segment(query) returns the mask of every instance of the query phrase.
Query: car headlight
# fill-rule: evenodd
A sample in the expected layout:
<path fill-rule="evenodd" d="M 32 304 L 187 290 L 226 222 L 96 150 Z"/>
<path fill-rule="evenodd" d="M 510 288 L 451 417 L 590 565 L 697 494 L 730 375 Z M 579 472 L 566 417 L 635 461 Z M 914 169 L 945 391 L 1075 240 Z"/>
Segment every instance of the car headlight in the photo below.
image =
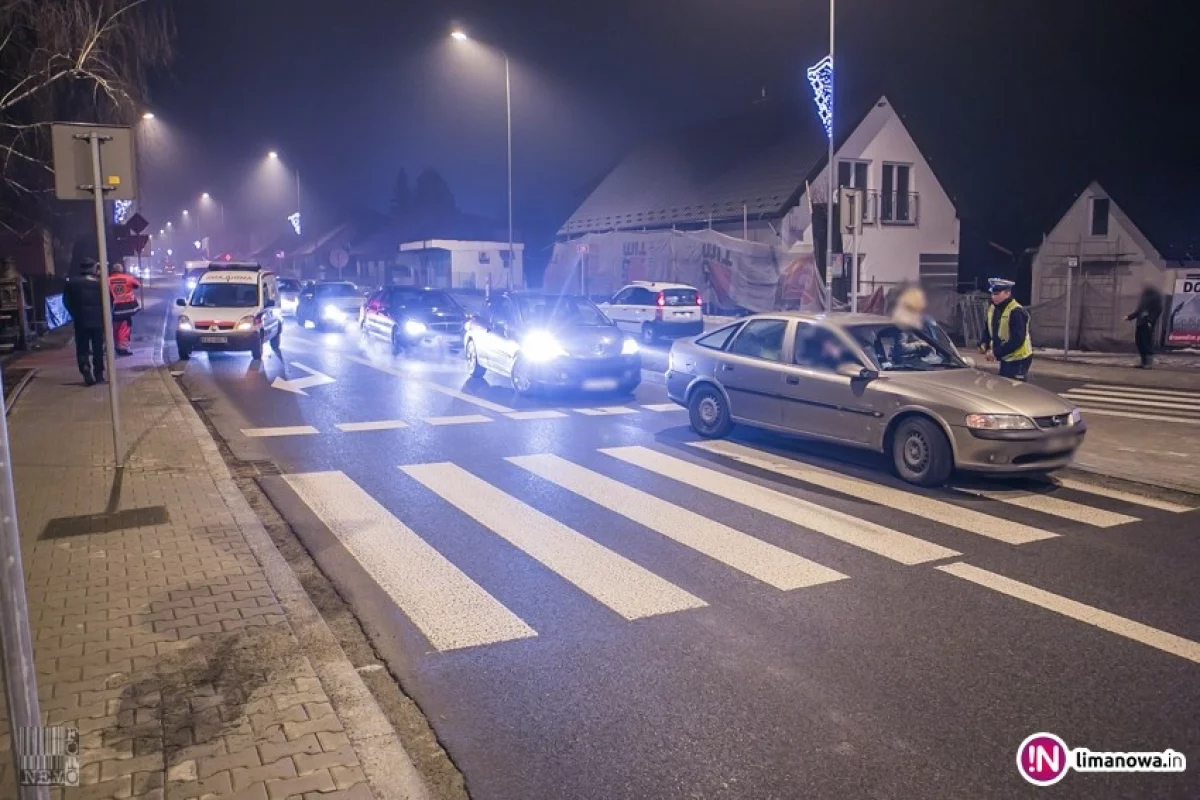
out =
<path fill-rule="evenodd" d="M 565 350 L 551 334 L 544 332 L 534 332 L 525 338 L 521 346 L 521 353 L 532 362 L 539 363 L 547 362 L 560 357 L 568 355 Z"/>
<path fill-rule="evenodd" d="M 198 284 L 198 280 L 194 278 L 191 278 L 186 280 L 186 285 L 188 289 L 195 289 Z"/>
<path fill-rule="evenodd" d="M 335 322 L 342 322 L 346 319 L 346 315 L 344 311 L 338 307 L 333 305 L 325 305 L 322 309 L 322 319 Z"/>
<path fill-rule="evenodd" d="M 622 344 L 621 354 L 626 356 L 631 355 L 636 355 L 639 351 L 639 344 L 634 340 L 629 338 L 625 338 Z"/>
<path fill-rule="evenodd" d="M 184 331 L 189 331 L 193 330 L 193 325 L 189 317 L 185 315 L 181 315 L 178 320 L 178 329 Z"/>
<path fill-rule="evenodd" d="M 424 335 L 428 329 L 426 325 L 419 321 L 410 319 L 405 321 L 403 325 L 403 329 L 405 334 L 411 337 L 416 337 Z"/>
<path fill-rule="evenodd" d="M 255 316 L 248 315 L 240 319 L 236 325 L 236 330 L 243 331 L 252 330 L 255 325 Z"/>
<path fill-rule="evenodd" d="M 1036 429 L 1034 422 L 1028 417 L 1017 414 L 969 414 L 966 418 L 966 423 L 968 428 L 980 430 L 1029 430 Z"/>
<path fill-rule="evenodd" d="M 1074 408 L 1070 413 L 1070 421 L 1071 425 L 1079 425 L 1082 421 L 1082 416 L 1081 412 L 1078 408 Z"/>

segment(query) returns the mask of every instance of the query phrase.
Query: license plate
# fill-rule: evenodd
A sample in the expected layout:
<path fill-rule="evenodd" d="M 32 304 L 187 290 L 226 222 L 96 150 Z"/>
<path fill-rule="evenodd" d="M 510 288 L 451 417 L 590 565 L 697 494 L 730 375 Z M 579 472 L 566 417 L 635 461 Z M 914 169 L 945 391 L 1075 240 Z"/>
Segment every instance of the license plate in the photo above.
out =
<path fill-rule="evenodd" d="M 587 379 L 583 381 L 582 386 L 583 390 L 592 390 L 599 391 L 615 389 L 618 385 L 617 379 L 606 378 L 604 379 Z"/>
<path fill-rule="evenodd" d="M 680 312 L 673 312 L 673 317 L 689 317 L 689 318 L 693 316 L 694 312 L 690 311 L 684 311 Z"/>
<path fill-rule="evenodd" d="M 202 344 L 227 344 L 229 340 L 227 336 L 203 336 L 199 338 Z"/>

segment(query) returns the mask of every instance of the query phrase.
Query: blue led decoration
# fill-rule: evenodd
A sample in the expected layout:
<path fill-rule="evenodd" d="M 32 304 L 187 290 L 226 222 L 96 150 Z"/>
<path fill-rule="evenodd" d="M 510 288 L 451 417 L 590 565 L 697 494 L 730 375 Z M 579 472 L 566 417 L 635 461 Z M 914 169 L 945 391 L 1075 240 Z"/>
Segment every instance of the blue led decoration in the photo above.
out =
<path fill-rule="evenodd" d="M 831 56 L 826 56 L 807 70 L 807 76 L 812 87 L 820 119 L 828 138 L 832 139 L 833 121 L 833 61 Z"/>
<path fill-rule="evenodd" d="M 301 217 L 300 212 L 295 212 L 287 217 L 297 235 L 301 235 Z"/>
<path fill-rule="evenodd" d="M 114 224 L 120 224 L 124 222 L 128 216 L 133 204 L 134 200 L 114 200 Z"/>

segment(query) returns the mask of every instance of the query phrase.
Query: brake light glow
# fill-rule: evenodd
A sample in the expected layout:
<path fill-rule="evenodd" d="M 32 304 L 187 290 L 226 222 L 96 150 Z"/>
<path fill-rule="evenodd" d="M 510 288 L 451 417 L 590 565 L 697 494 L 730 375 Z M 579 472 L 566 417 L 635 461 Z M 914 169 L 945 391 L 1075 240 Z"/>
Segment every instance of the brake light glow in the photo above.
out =
<path fill-rule="evenodd" d="M 660 292 L 657 297 L 657 306 L 662 307 L 666 305 L 665 298 L 665 293 Z"/>

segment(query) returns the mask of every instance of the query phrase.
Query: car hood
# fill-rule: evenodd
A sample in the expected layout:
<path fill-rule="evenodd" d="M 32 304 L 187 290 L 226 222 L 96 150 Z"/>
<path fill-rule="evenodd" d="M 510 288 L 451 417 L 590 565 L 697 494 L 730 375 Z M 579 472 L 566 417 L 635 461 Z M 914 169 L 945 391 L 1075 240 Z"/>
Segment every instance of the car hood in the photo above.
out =
<path fill-rule="evenodd" d="M 570 356 L 582 358 L 606 357 L 620 355 L 624 337 L 616 326 L 604 325 L 562 325 L 547 329 Z M 530 333 L 532 329 L 525 332 Z"/>
<path fill-rule="evenodd" d="M 208 307 L 186 306 L 188 307 L 179 309 L 182 316 L 187 316 L 194 326 L 198 329 L 214 323 L 235 323 L 247 316 L 252 316 L 258 313 L 259 309 L 254 307 Z"/>
<path fill-rule="evenodd" d="M 314 302 L 320 307 L 331 306 L 336 307 L 344 311 L 358 310 L 362 304 L 362 299 L 357 297 L 336 297 L 324 299 L 320 298 L 315 298 Z"/>
<path fill-rule="evenodd" d="M 890 384 L 910 389 L 914 399 L 936 400 L 959 407 L 966 413 L 1016 413 L 1031 417 L 1051 416 L 1069 412 L 1074 406 L 1054 393 L 1028 383 L 1000 377 L 994 374 L 976 369 L 965 368 L 952 370 L 908 373 L 887 373 Z"/>

